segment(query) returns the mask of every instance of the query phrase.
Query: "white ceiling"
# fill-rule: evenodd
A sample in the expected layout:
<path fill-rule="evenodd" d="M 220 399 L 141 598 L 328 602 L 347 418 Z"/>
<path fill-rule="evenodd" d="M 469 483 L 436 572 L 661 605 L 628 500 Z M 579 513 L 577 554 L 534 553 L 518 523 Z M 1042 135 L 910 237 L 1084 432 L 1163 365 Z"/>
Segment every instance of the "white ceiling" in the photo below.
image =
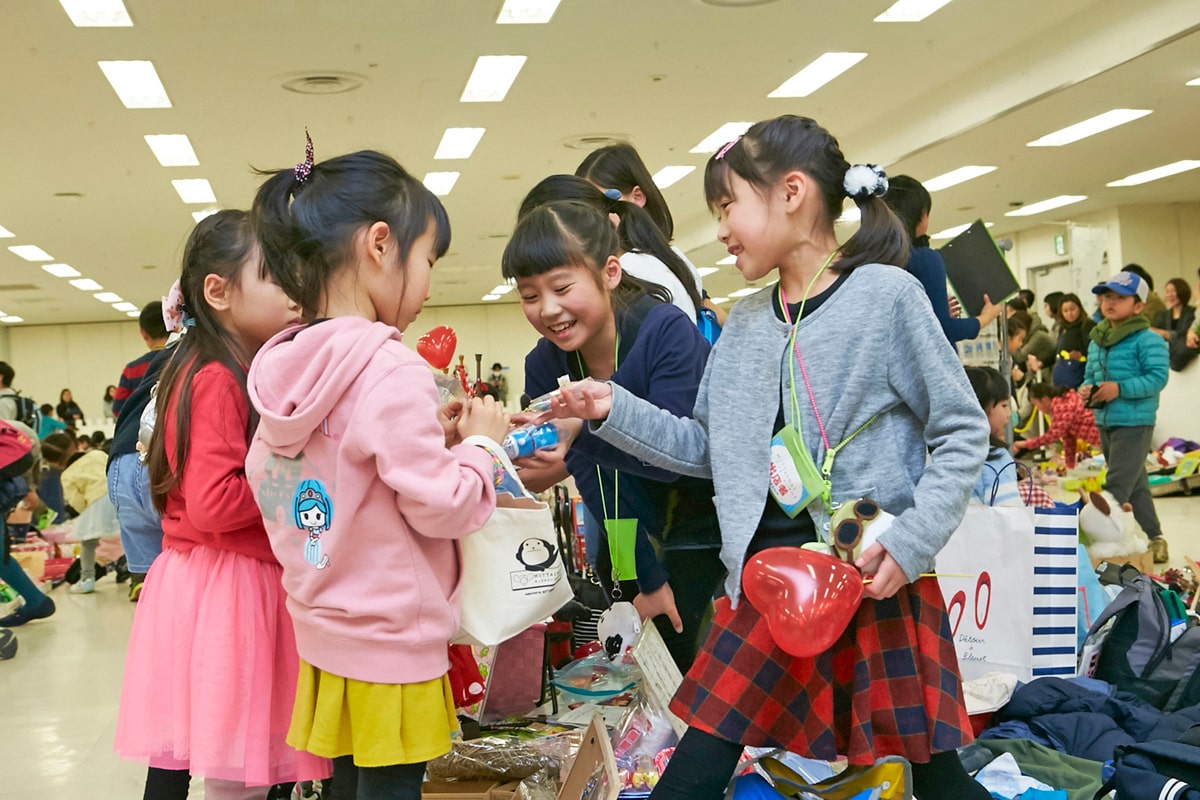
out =
<path fill-rule="evenodd" d="M 523 193 L 546 174 L 572 171 L 587 152 L 568 145 L 584 136 L 628 138 L 637 146 L 653 172 L 670 163 L 702 167 L 665 192 L 676 219 L 676 242 L 703 268 L 724 255 L 700 192 L 703 157 L 687 151 L 725 121 L 761 119 L 787 112 L 813 116 L 838 136 L 850 161 L 874 161 L 925 180 L 966 164 L 996 164 L 990 175 L 934 194 L 933 231 L 985 217 L 998 235 L 1117 204 L 1200 201 L 1200 171 L 1132 188 L 1106 188 L 1106 182 L 1180 159 L 1200 157 L 1200 88 L 1184 84 L 1200 76 L 1200 7 L 1192 0 L 955 0 L 919 24 L 873 23 L 892 0 L 779 0 L 751 6 L 737 0 L 649 0 L 564 0 L 548 25 L 496 25 L 501 0 L 208 0 L 196 3 L 126 0 L 132 28 L 75 28 L 56 0 L 0 0 L 0 225 L 16 234 L 0 246 L 34 244 L 138 306 L 165 293 L 194 220 L 169 183 L 173 178 L 209 178 L 222 207 L 246 207 L 259 181 L 250 168 L 284 168 L 303 158 L 304 127 L 313 135 L 318 160 L 367 146 L 391 153 L 415 174 L 450 169 L 463 173 L 446 202 L 455 232 L 451 252 L 435 269 L 431 305 L 474 303 L 499 280 L 499 257 Z M 124 319 L 121 313 L 0 248 L 0 309 L 33 324 Z M 173 103 L 170 109 L 127 110 L 107 84 L 97 60 L 152 59 Z M 464 104 L 458 101 L 477 56 L 521 53 L 529 59 L 504 102 Z M 825 51 L 867 51 L 867 59 L 806 99 L 770 99 L 765 95 Z M 1064 148 L 1028 148 L 1026 141 L 1115 107 L 1153 109 L 1148 117 Z M 142 138 L 155 133 L 186 133 L 200 158 L 199 167 L 161 168 Z M 348 72 L 366 79 L 358 90 L 319 97 L 283 90 L 288 77 Z M 433 155 L 444 129 L 451 126 L 487 127 L 482 142 L 468 161 L 434 161 Z M 1004 218 L 1013 203 L 1030 203 L 1060 194 L 1086 194 L 1087 202 L 1028 218 Z M 705 282 L 715 296 L 745 285 L 733 267 L 724 267 Z"/>

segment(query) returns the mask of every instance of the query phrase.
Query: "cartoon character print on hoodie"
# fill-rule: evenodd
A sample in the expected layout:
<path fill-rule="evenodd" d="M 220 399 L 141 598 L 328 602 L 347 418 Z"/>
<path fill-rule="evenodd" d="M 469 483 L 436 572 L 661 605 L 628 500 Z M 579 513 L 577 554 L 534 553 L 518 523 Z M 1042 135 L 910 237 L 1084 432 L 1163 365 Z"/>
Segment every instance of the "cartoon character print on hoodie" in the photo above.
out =
<path fill-rule="evenodd" d="M 329 564 L 329 557 L 322 554 L 321 535 L 330 529 L 333 517 L 333 507 L 331 498 L 320 481 L 308 479 L 301 482 L 297 488 L 293 501 L 293 520 L 297 527 L 307 534 L 304 545 L 304 560 L 318 569 L 325 569 Z"/>

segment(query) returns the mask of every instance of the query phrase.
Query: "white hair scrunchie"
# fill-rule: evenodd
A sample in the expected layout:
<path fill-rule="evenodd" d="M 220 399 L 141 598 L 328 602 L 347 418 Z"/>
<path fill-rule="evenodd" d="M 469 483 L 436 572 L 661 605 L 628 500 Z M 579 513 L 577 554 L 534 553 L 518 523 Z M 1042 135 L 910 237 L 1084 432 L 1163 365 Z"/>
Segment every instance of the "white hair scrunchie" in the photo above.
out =
<path fill-rule="evenodd" d="M 844 190 L 849 197 L 856 200 L 872 196 L 881 197 L 886 194 L 889 184 L 887 177 L 883 169 L 875 164 L 857 164 L 852 166 L 846 171 L 843 183 Z"/>

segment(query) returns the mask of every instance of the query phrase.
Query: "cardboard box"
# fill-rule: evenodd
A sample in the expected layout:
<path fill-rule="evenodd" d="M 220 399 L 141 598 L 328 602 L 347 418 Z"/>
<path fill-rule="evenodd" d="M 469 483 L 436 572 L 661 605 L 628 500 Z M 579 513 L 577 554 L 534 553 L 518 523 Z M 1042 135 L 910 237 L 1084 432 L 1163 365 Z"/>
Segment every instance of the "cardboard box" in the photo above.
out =
<path fill-rule="evenodd" d="M 1119 565 L 1128 563 L 1134 566 L 1144 574 L 1155 574 L 1156 572 L 1152 553 L 1148 551 L 1147 552 L 1104 558 L 1089 557 L 1094 568 L 1098 568 L 1100 564 L 1105 562 Z"/>
<path fill-rule="evenodd" d="M 608 790 L 596 796 L 602 800 L 616 800 L 622 787 L 618 774 L 608 732 L 600 716 L 596 715 L 592 719 L 585 733 L 578 755 L 564 778 L 558 796 L 558 800 L 576 800 L 583 796 L 592 775 L 599 770 L 604 772 Z"/>
<path fill-rule="evenodd" d="M 492 790 L 490 800 L 521 800 L 520 781 L 514 781 L 497 786 Z"/>
<path fill-rule="evenodd" d="M 426 781 L 422 787 L 421 797 L 425 800 L 493 800 L 492 791 L 497 788 L 500 784 L 494 781 Z"/>

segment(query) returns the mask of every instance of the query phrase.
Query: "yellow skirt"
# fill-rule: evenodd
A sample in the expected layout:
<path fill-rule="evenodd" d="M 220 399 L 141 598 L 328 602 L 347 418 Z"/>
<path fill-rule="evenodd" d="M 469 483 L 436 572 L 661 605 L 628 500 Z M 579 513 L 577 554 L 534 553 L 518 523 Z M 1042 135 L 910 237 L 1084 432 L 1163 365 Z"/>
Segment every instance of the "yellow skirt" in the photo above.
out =
<path fill-rule="evenodd" d="M 353 755 L 355 766 L 373 767 L 421 763 L 450 752 L 451 734 L 459 730 L 448 676 L 413 684 L 377 684 L 348 679 L 327 673 L 301 660 L 294 707 L 286 742 L 293 748 L 328 758 Z"/>

